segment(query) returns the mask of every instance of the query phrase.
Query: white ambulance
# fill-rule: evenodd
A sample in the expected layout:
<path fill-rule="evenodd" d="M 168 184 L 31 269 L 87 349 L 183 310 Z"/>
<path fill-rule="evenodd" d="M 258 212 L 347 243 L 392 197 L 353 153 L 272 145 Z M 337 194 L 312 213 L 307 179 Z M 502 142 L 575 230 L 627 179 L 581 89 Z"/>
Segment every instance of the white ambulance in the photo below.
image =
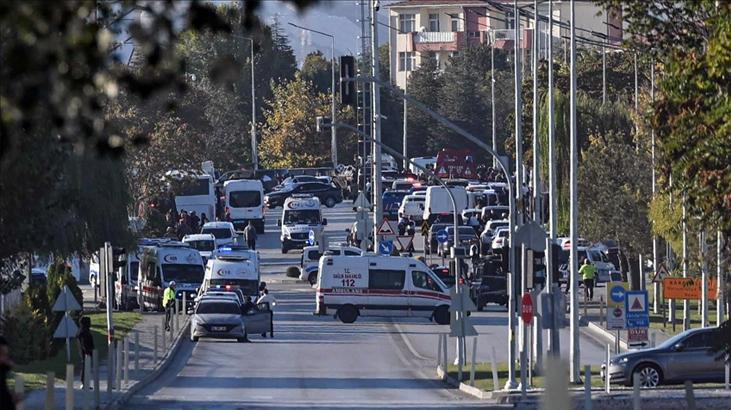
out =
<path fill-rule="evenodd" d="M 251 223 L 259 234 L 264 233 L 264 226 L 265 220 L 263 200 L 264 196 L 263 183 L 259 180 L 231 180 L 224 182 L 225 204 L 229 209 L 233 224 L 236 230 L 243 230 L 247 223 Z"/>
<path fill-rule="evenodd" d="M 240 289 L 245 296 L 251 296 L 254 302 L 258 296 L 258 291 L 260 280 L 260 272 L 258 262 L 258 258 L 249 251 L 224 251 L 218 250 L 216 254 L 215 258 L 208 260 L 205 270 L 205 274 L 199 295 L 208 291 L 217 289 L 230 291 L 236 289 Z"/>
<path fill-rule="evenodd" d="M 450 320 L 449 308 L 451 304 L 451 297 L 447 286 L 423 262 L 407 257 L 376 256 L 370 255 L 361 257 L 337 256 L 323 256 L 320 261 L 316 294 L 317 314 L 325 314 L 328 308 L 336 311 L 335 316 L 345 323 L 352 323 L 360 316 L 412 316 L 429 318 L 439 324 L 448 324 Z"/>
<path fill-rule="evenodd" d="M 138 282 L 138 302 L 143 310 L 163 310 L 162 301 L 163 292 L 172 280 L 176 282 L 176 299 L 182 299 L 185 292 L 188 304 L 192 303 L 204 278 L 204 269 L 202 257 L 198 251 L 181 242 L 175 241 L 165 241 L 152 246 L 145 246 L 140 260 Z"/>
<path fill-rule="evenodd" d="M 321 215 L 321 206 L 319 198 L 308 195 L 299 195 L 295 194 L 285 200 L 283 208 L 282 218 L 278 220 L 278 224 L 281 228 L 281 250 L 284 255 L 291 249 L 301 249 L 307 245 L 310 231 L 313 231 L 318 239 L 328 221 Z"/>

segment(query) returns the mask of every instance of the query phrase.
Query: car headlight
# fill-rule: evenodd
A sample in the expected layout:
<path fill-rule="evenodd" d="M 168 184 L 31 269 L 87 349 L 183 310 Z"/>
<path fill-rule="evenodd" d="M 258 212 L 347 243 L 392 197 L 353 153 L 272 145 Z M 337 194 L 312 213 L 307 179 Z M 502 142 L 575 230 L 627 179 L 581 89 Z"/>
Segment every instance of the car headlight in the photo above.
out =
<path fill-rule="evenodd" d="M 629 359 L 628 357 L 621 357 L 623 358 L 618 358 L 610 360 L 610 364 L 617 365 L 623 365 L 627 363 Z"/>

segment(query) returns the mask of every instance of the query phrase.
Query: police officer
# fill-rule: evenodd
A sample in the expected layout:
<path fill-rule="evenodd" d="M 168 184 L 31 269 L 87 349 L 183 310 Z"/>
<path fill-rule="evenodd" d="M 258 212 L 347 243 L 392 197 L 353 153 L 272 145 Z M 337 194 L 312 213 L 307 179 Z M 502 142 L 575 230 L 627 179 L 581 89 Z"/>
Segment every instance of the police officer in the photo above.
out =
<path fill-rule="evenodd" d="M 173 313 L 173 309 L 175 301 L 175 288 L 176 284 L 175 281 L 170 281 L 169 286 L 164 290 L 162 303 L 165 310 L 165 330 L 170 332 L 170 321 Z"/>

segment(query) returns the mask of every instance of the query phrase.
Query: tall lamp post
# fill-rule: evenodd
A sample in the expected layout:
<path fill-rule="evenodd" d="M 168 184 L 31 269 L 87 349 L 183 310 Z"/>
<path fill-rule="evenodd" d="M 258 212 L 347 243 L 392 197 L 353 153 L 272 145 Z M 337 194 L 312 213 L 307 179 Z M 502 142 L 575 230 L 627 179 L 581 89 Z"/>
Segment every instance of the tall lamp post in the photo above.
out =
<path fill-rule="evenodd" d="M 308 28 L 289 22 L 289 25 L 300 29 L 322 35 L 330 38 L 331 42 L 331 114 L 332 122 L 336 122 L 335 87 L 335 68 L 334 45 L 334 35 Z M 336 128 L 331 126 L 331 160 L 334 168 L 336 168 L 338 160 L 337 157 L 337 145 Z"/>
<path fill-rule="evenodd" d="M 234 35 L 233 37 L 246 40 L 250 42 L 251 80 L 251 104 L 252 110 L 251 129 L 250 133 L 251 137 L 251 144 L 252 166 L 254 171 L 258 170 L 258 154 L 256 134 L 256 111 L 255 88 L 254 56 L 254 42 L 253 38 L 238 35 Z"/>

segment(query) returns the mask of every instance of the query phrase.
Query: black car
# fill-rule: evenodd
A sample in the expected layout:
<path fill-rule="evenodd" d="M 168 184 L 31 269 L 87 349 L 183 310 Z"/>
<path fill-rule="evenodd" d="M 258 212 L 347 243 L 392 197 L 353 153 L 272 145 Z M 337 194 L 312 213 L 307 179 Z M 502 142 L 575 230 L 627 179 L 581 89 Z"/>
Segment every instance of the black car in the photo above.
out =
<path fill-rule="evenodd" d="M 327 184 L 316 182 L 307 182 L 289 185 L 281 190 L 272 192 L 264 196 L 264 201 L 268 208 L 274 208 L 278 206 L 282 206 L 287 198 L 294 194 L 309 194 L 318 197 L 321 203 L 330 208 L 334 207 L 338 203 L 342 202 L 342 193 L 340 189 Z"/>
<path fill-rule="evenodd" d="M 470 295 L 476 306 L 478 311 L 482 311 L 484 307 L 487 303 L 493 303 L 505 306 L 508 302 L 507 287 L 507 278 L 505 274 L 502 270 L 502 261 L 497 257 L 490 257 L 486 258 L 482 258 L 474 265 L 474 278 L 470 283 Z"/>

